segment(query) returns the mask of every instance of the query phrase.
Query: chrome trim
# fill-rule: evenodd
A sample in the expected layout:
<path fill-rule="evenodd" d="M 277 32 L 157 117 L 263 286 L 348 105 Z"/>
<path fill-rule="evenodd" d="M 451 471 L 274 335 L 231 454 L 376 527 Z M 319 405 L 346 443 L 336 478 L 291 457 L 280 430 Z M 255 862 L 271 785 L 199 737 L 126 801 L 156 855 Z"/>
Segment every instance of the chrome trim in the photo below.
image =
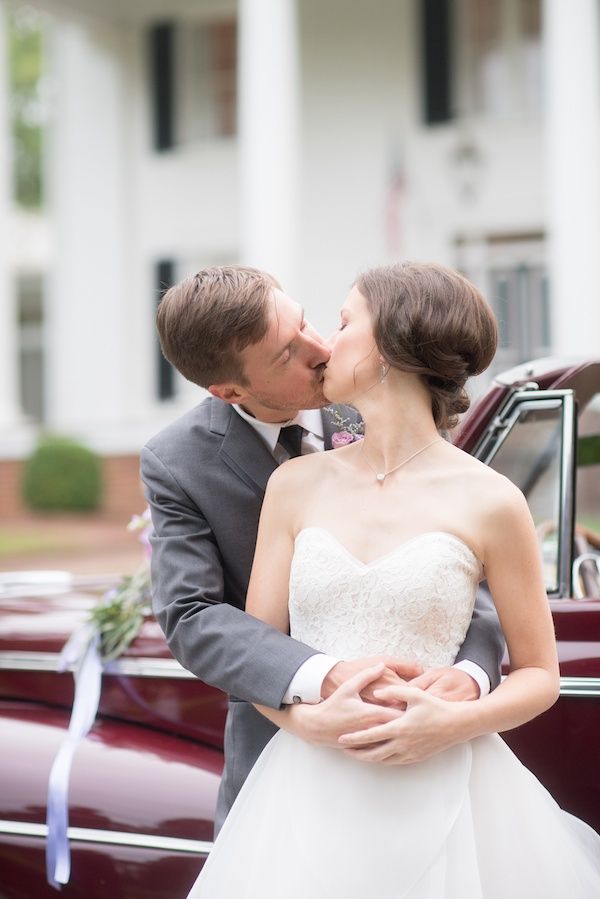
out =
<path fill-rule="evenodd" d="M 146 834 L 73 827 L 68 827 L 68 838 L 78 842 L 98 843 L 168 851 L 207 856 L 210 852 L 213 846 L 212 842 L 169 837 Z M 7 820 L 0 820 L 0 833 L 18 836 L 23 836 L 47 838 L 47 825 Z"/>
<path fill-rule="evenodd" d="M 37 570 L 32 570 L 0 572 L 0 597 L 5 598 L 60 595 L 78 590 L 100 591 L 116 585 L 119 581 L 119 575 L 115 574 L 95 575 L 72 575 L 69 571 L 53 570 Z"/>
<path fill-rule="evenodd" d="M 580 570 L 583 563 L 588 561 L 594 563 L 597 571 L 597 575 L 600 584 L 600 557 L 597 553 L 591 552 L 585 552 L 578 556 L 573 563 L 573 590 L 575 599 L 584 599 L 588 598 L 584 592 L 581 582 L 580 574 Z"/>
<path fill-rule="evenodd" d="M 600 697 L 600 677 L 565 677 L 560 677 L 560 695 L 567 697 L 585 697 L 587 698 Z"/>
<path fill-rule="evenodd" d="M 195 675 L 185 669 L 174 659 L 138 658 L 140 659 L 117 659 L 105 674 L 125 674 L 134 677 L 160 677 L 186 680 L 195 679 Z M 55 672 L 59 657 L 58 652 L 15 652 L 1 651 L 0 656 L 0 670 L 17 671 L 46 671 Z M 560 696 L 600 696 L 600 677 L 560 677 Z"/>
<path fill-rule="evenodd" d="M 515 425 L 523 408 L 528 409 L 545 408 L 549 403 L 551 408 L 558 408 L 566 396 L 572 396 L 573 390 L 544 390 L 537 393 L 520 388 L 513 391 L 506 399 L 491 422 L 486 429 L 473 450 L 473 455 L 481 461 L 489 465 Z M 496 433 L 500 432 L 499 438 Z"/>
<path fill-rule="evenodd" d="M 151 678 L 180 679 L 195 679 L 195 675 L 185 669 L 174 659 L 163 659 L 148 657 L 130 658 L 121 658 L 109 664 L 105 670 L 105 674 L 127 675 L 136 677 Z M 42 652 L 0 651 L 0 670 L 7 670 L 56 672 L 60 655 L 59 653 Z M 75 670 L 72 665 L 68 670 Z"/>
<path fill-rule="evenodd" d="M 175 659 L 167 659 L 138 658 L 140 659 L 118 659 L 106 674 L 123 674 L 133 676 L 155 678 L 194 679 L 195 675 L 180 666 Z M 0 670 L 11 670 L 49 672 L 55 672 L 59 653 L 35 653 L 0 651 Z M 561 695 L 570 696 L 600 696 L 600 677 L 560 677 Z"/>
<path fill-rule="evenodd" d="M 576 424 L 576 409 L 573 391 L 565 391 L 563 402 L 562 437 L 561 467 L 559 527 L 559 563 L 558 567 L 559 595 L 565 597 L 571 595 L 572 573 L 572 561 L 574 518 L 574 493 Z"/>
<path fill-rule="evenodd" d="M 520 364 L 495 376 L 495 381 L 505 386 L 509 386 L 526 378 L 535 380 L 552 371 L 567 371 L 571 368 L 595 361 L 591 357 L 581 356 L 551 356 L 539 358 Z"/>
<path fill-rule="evenodd" d="M 480 439 L 473 451 L 473 456 L 489 466 L 516 424 L 522 411 L 547 408 L 561 410 L 561 443 L 559 497 L 559 520 L 556 589 L 547 590 L 550 596 L 569 597 L 571 590 L 571 552 L 574 521 L 574 499 L 572 487 L 574 473 L 575 415 L 576 410 L 573 389 L 543 390 L 538 393 L 520 387 L 510 394 Z"/>

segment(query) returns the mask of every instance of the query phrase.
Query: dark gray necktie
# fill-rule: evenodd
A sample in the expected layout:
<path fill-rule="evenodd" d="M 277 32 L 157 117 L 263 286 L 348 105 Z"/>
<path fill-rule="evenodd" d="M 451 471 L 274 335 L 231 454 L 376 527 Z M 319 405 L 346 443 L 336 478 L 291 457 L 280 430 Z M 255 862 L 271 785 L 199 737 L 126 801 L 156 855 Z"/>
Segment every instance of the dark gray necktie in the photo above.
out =
<path fill-rule="evenodd" d="M 278 441 L 281 446 L 288 452 L 291 458 L 301 455 L 301 443 L 304 430 L 300 425 L 291 425 L 281 428 Z"/>

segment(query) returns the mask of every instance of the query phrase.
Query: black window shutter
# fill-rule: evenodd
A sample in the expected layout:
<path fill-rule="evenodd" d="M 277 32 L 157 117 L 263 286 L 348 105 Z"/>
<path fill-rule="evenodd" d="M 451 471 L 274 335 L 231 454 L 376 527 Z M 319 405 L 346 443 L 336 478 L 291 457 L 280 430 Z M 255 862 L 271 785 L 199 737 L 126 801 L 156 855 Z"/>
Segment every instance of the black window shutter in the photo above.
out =
<path fill-rule="evenodd" d="M 153 128 L 153 146 L 158 151 L 162 151 L 172 148 L 174 144 L 174 50 L 175 30 L 172 23 L 165 22 L 151 26 L 149 34 L 150 58 L 150 82 L 152 98 Z"/>
<path fill-rule="evenodd" d="M 422 47 L 424 94 L 424 119 L 429 124 L 445 122 L 452 118 L 452 0 L 422 0 Z"/>
<path fill-rule="evenodd" d="M 157 337 L 157 378 L 156 387 L 158 398 L 163 401 L 172 398 L 175 392 L 175 370 L 164 356 Z M 157 306 L 167 289 L 174 283 L 175 267 L 173 260 L 161 260 L 156 263 L 156 272 L 155 270 Z"/>

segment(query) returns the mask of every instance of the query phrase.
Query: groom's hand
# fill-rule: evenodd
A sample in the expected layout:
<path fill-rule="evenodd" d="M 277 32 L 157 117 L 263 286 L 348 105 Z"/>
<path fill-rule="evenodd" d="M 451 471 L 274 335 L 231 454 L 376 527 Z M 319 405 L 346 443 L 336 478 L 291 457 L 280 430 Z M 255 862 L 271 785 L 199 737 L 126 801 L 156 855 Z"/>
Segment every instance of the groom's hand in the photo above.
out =
<path fill-rule="evenodd" d="M 410 685 L 422 689 L 430 695 L 449 701 L 475 700 L 480 698 L 480 687 L 473 677 L 467 672 L 455 667 L 439 667 L 430 669 L 409 681 Z"/>
<path fill-rule="evenodd" d="M 403 714 L 395 705 L 394 698 L 389 706 L 381 703 L 377 705 L 364 701 L 362 697 L 363 691 L 378 682 L 383 675 L 385 665 L 379 664 L 368 668 L 364 668 L 340 685 L 331 696 L 318 705 L 300 704 L 287 707 L 284 722 L 282 726 L 311 743 L 339 748 L 339 737 L 345 733 L 376 727 L 394 720 Z"/>
<path fill-rule="evenodd" d="M 408 681 L 423 675 L 423 667 L 417 663 L 408 662 L 389 656 L 382 655 L 361 658 L 356 660 L 339 662 L 333 667 L 324 679 L 321 690 L 322 699 L 327 699 L 340 687 L 352 678 L 369 668 L 380 665 L 384 666 L 380 676 L 366 684 L 360 691 L 360 696 L 364 701 L 379 705 L 388 703 L 374 697 L 374 692 L 379 689 Z"/>

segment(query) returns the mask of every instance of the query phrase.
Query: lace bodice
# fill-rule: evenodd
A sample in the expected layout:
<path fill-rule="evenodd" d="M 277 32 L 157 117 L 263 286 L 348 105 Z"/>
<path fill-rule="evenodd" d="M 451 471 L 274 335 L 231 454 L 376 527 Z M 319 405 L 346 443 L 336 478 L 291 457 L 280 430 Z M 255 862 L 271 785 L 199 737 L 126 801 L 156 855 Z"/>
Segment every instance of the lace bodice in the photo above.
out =
<path fill-rule="evenodd" d="M 472 550 L 459 538 L 447 532 L 426 532 L 403 542 L 389 553 L 367 564 L 360 561 L 347 550 L 330 531 L 318 527 L 306 527 L 297 535 L 290 577 L 290 629 L 293 637 L 328 654 L 347 659 L 376 654 L 390 654 L 417 661 L 427 667 L 451 665 L 461 645 L 471 620 L 477 585 L 482 575 L 482 566 Z"/>

